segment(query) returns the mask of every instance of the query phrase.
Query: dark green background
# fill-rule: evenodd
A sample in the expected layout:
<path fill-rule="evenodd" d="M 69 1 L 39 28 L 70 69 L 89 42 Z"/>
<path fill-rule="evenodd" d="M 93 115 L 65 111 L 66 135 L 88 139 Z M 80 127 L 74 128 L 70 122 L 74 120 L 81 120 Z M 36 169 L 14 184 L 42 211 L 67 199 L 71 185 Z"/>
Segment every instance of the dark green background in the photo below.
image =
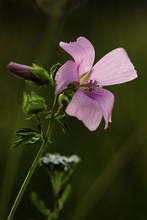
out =
<path fill-rule="evenodd" d="M 0 0 L 0 100 L 1 104 L 0 111 L 0 204 L 0 220 L 5 220 L 16 196 L 19 189 L 38 150 L 39 146 L 33 147 L 24 146 L 13 149 L 11 146 L 14 140 L 16 140 L 15 133 L 18 129 L 24 126 L 28 126 L 35 127 L 35 121 L 29 122 L 25 120 L 21 108 L 23 91 L 30 92 L 33 88 L 12 76 L 7 68 L 7 64 L 11 61 L 30 65 L 33 63 L 40 65 L 49 70 L 52 65 L 58 62 L 63 63 L 70 57 L 58 46 L 60 41 L 75 41 L 77 37 L 84 36 L 90 40 L 94 46 L 96 51 L 96 61 L 108 52 L 117 47 L 124 47 L 129 55 L 138 72 L 138 78 L 132 82 L 107 88 L 115 94 L 115 104 L 112 117 L 113 123 L 109 125 L 108 129 L 104 130 L 104 120 L 95 132 L 91 132 L 79 121 L 75 118 L 69 118 L 68 121 L 71 129 L 71 133 L 62 134 L 57 126 L 55 126 L 52 138 L 53 143 L 50 148 L 50 152 L 57 152 L 69 156 L 76 153 L 82 159 L 69 181 L 72 186 L 72 193 L 61 214 L 59 219 L 64 220 L 111 220 L 147 220 L 147 148 L 146 127 L 147 119 L 146 115 L 147 111 L 146 97 L 147 65 L 147 6 L 145 1 L 122 1 L 85 0 L 81 1 L 75 0 L 71 1 L 67 0 Z M 50 181 L 45 171 L 38 167 L 28 187 L 15 215 L 14 220 L 38 219 L 43 220 L 43 217 L 38 215 L 36 211 L 31 204 L 29 199 L 30 191 L 35 190 L 45 200 L 49 207 L 52 207 L 52 198 Z M 52 104 L 54 89 L 46 86 L 44 89 L 36 89 L 33 90 L 47 98 L 49 108 Z"/>

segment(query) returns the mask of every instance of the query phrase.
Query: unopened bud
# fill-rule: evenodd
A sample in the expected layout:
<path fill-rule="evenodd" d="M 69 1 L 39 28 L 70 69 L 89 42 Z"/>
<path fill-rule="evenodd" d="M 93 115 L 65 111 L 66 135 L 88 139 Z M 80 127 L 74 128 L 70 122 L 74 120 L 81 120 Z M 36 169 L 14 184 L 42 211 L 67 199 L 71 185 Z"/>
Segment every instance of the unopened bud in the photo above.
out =
<path fill-rule="evenodd" d="M 38 65 L 33 64 L 33 66 L 29 66 L 20 64 L 14 62 L 10 62 L 8 65 L 8 67 L 12 73 L 14 75 L 18 78 L 23 79 L 30 84 L 38 86 L 43 86 L 49 84 L 49 82 L 50 82 L 48 73 L 41 67 L 37 66 Z"/>
<path fill-rule="evenodd" d="M 65 107 L 69 104 L 69 100 L 67 96 L 68 95 L 62 94 L 60 94 L 58 100 L 59 105 L 61 106 L 65 106 Z"/>
<path fill-rule="evenodd" d="M 23 109 L 26 114 L 30 115 L 37 114 L 41 112 L 44 112 L 47 108 L 47 106 L 46 106 L 44 98 L 38 95 L 34 92 L 30 92 L 32 93 L 30 95 L 24 92 L 23 99 Z"/>

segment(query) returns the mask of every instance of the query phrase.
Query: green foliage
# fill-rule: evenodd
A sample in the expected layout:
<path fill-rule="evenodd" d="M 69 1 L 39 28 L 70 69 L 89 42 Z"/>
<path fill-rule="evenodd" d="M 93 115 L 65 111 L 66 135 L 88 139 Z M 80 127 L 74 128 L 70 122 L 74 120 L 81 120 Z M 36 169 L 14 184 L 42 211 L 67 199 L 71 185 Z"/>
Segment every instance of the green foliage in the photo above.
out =
<path fill-rule="evenodd" d="M 41 134 L 37 131 L 30 128 L 23 128 L 19 130 L 16 133 L 16 135 L 20 137 L 18 140 L 13 143 L 13 147 L 16 147 L 22 144 L 25 145 L 33 145 L 37 143 L 40 139 L 44 139 L 43 138 L 42 134 Z"/>
<path fill-rule="evenodd" d="M 70 131 L 70 128 L 67 122 L 64 121 L 66 120 L 62 120 L 66 117 L 68 116 L 64 113 L 59 115 L 57 114 L 59 113 L 61 109 L 60 110 L 60 105 L 59 108 L 56 114 L 55 115 L 55 119 L 60 125 L 60 127 L 63 133 L 64 133 L 67 131 L 65 130 Z M 50 119 L 51 117 L 51 111 L 52 110 L 48 111 L 46 118 L 46 119 Z"/>
<path fill-rule="evenodd" d="M 32 192 L 30 196 L 31 201 L 35 208 L 46 217 L 47 217 L 51 216 L 51 212 L 50 209 L 47 208 L 43 200 L 40 199 L 36 192 Z"/>
<path fill-rule="evenodd" d="M 64 114 L 62 115 L 60 115 L 55 118 L 56 120 L 60 125 L 61 129 L 63 132 L 64 134 L 66 130 L 69 131 L 70 131 L 70 127 L 69 126 L 63 119 L 66 115 Z"/>
<path fill-rule="evenodd" d="M 69 196 L 71 192 L 71 187 L 68 183 L 68 186 L 67 184 L 61 196 L 58 200 L 59 205 L 60 209 L 62 209 L 65 203 L 69 197 Z"/>
<path fill-rule="evenodd" d="M 56 202 L 57 202 L 56 206 L 52 212 L 49 208 L 48 209 L 45 203 L 42 199 L 41 200 L 36 192 L 32 192 L 30 196 L 30 198 L 31 202 L 36 209 L 46 218 L 44 219 L 55 220 L 53 219 L 58 219 L 59 212 L 61 211 L 70 194 L 71 190 L 71 186 L 69 185 L 67 185 L 63 191 L 63 193 L 59 197 L 57 196 Z"/>

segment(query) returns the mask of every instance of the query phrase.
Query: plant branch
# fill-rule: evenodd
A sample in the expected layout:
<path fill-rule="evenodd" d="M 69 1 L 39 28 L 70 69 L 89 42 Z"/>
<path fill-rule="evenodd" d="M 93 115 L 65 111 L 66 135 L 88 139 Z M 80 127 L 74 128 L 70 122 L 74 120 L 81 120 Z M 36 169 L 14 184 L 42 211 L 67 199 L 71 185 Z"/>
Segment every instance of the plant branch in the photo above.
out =
<path fill-rule="evenodd" d="M 45 138 L 32 164 L 31 168 L 30 168 L 28 173 L 24 181 L 18 194 L 14 203 L 7 219 L 8 220 L 12 220 L 16 210 L 24 193 L 27 186 L 37 166 L 39 161 L 47 146 L 50 140 L 51 135 L 52 131 L 54 117 L 54 113 L 57 99 L 57 96 L 55 96 L 53 104 L 51 113 L 51 117 L 49 123 Z"/>

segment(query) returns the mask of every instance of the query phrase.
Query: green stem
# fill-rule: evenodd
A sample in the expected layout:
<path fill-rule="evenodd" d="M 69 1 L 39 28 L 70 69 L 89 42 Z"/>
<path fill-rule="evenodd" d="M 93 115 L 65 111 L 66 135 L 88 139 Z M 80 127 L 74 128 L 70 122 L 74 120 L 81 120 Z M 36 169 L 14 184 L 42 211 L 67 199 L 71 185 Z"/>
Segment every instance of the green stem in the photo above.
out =
<path fill-rule="evenodd" d="M 22 185 L 20 190 L 12 207 L 8 217 L 7 220 L 12 220 L 16 210 L 24 193 L 27 186 L 37 166 L 39 161 L 47 146 L 49 142 L 51 136 L 52 130 L 53 121 L 54 117 L 54 112 L 57 99 L 57 96 L 55 96 L 52 108 L 51 116 L 48 127 L 46 135 L 46 137 L 36 156 L 28 173 Z"/>

